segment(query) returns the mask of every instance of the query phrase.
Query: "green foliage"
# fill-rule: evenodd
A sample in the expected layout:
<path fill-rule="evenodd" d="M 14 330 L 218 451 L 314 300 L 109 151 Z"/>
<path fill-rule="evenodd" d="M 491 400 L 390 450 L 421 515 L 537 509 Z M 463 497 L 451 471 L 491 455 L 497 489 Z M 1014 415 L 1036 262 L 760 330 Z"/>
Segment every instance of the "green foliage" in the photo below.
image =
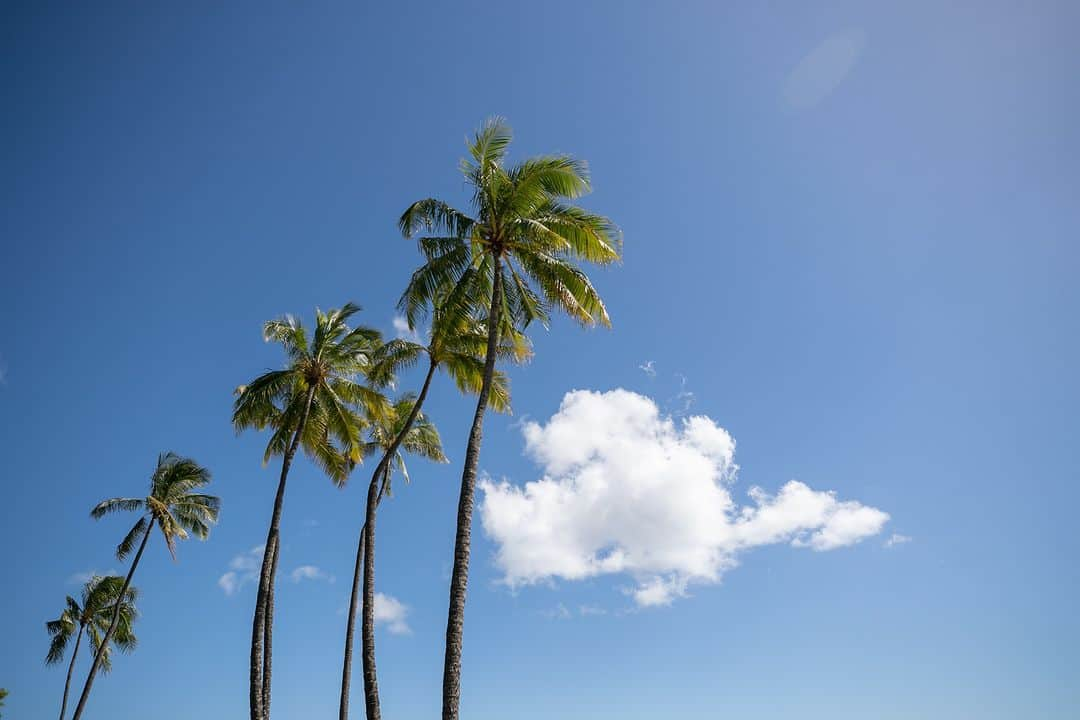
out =
<path fill-rule="evenodd" d="M 381 420 L 391 416 L 390 403 L 374 386 L 391 383 L 394 375 L 385 371 L 381 376 L 375 373 L 375 356 L 382 346 L 380 334 L 372 328 L 348 326 L 348 319 L 361 309 L 352 303 L 325 313 L 316 309 L 316 325 L 310 337 L 300 320 L 292 316 L 266 322 L 263 339 L 280 343 L 286 355 L 287 364 L 284 369 L 267 372 L 246 385 L 237 388 L 232 423 L 238 432 L 251 428 L 258 430 L 271 429 L 263 461 L 285 453 L 310 401 L 300 443 L 303 450 L 337 484 L 343 484 L 354 466 L 363 459 L 362 431 L 370 418 Z"/>
<path fill-rule="evenodd" d="M 431 321 L 428 344 L 424 345 L 404 339 L 393 340 L 385 344 L 378 353 L 374 374 L 383 383 L 401 370 L 414 366 L 425 354 L 431 363 L 448 374 L 461 392 L 475 394 L 479 392 L 482 383 L 487 339 L 487 324 L 476 317 L 477 313 L 453 297 L 452 288 L 448 287 L 435 298 L 436 306 L 430 313 Z M 524 334 L 511 327 L 502 335 L 498 348 L 498 356 L 520 364 L 531 359 L 531 344 Z M 511 409 L 509 380 L 503 372 L 495 371 L 489 402 L 496 411 L 509 413 Z"/>
<path fill-rule="evenodd" d="M 391 483 L 395 470 L 400 471 L 406 483 L 410 481 L 403 451 L 422 457 L 434 462 L 444 463 L 448 462 L 442 448 L 440 435 L 435 425 L 423 412 L 419 412 L 403 438 L 394 456 L 388 464 L 384 473 L 380 494 L 391 495 Z M 369 439 L 365 446 L 365 454 L 383 454 L 389 451 L 397 438 L 402 432 L 416 401 L 416 395 L 407 392 L 394 403 L 390 417 L 372 424 L 369 430 Z"/>
<path fill-rule="evenodd" d="M 137 642 L 133 627 L 137 612 L 135 605 L 137 589 L 131 586 L 120 596 L 125 578 L 118 576 L 95 576 L 85 583 L 79 601 L 68 595 L 64 609 L 58 618 L 46 623 L 46 629 L 51 638 L 45 664 L 55 664 L 62 660 L 70 640 L 81 630 L 87 633 L 95 656 L 101 649 L 102 655 L 101 668 L 105 673 L 111 669 L 111 647 L 115 646 L 126 653 L 134 649 Z M 120 611 L 118 624 L 108 645 L 102 651 L 102 643 L 118 603 Z"/>
<path fill-rule="evenodd" d="M 605 265 L 621 260 L 621 234 L 609 219 L 569 203 L 591 190 L 586 163 L 564 155 L 533 157 L 509 168 L 504 166 L 512 132 L 503 119 L 495 118 L 486 122 L 468 145 L 469 157 L 461 161 L 461 170 L 473 192 L 471 216 L 431 197 L 412 204 L 399 219 L 399 228 L 407 239 L 419 235 L 418 246 L 426 263 L 414 273 L 398 304 L 412 327 L 446 293 L 476 317 L 488 310 L 497 266 L 504 286 L 500 334 L 507 334 L 512 327 L 524 328 L 536 320 L 547 326 L 552 308 L 559 308 L 584 325 L 611 325 L 605 305 L 591 282 L 576 263 L 582 261 Z"/>
<path fill-rule="evenodd" d="M 116 556 L 122 560 L 126 558 L 147 528 L 147 523 L 155 523 L 162 533 L 174 559 L 176 541 L 187 539 L 191 534 L 201 540 L 208 538 L 211 525 L 216 523 L 220 509 L 220 498 L 196 492 L 210 482 L 210 472 L 192 460 L 170 452 L 159 455 L 156 468 L 151 478 L 150 494 L 144 498 L 112 498 L 103 501 L 92 509 L 91 515 L 95 520 L 114 512 L 140 512 L 141 516 L 117 547 Z"/>

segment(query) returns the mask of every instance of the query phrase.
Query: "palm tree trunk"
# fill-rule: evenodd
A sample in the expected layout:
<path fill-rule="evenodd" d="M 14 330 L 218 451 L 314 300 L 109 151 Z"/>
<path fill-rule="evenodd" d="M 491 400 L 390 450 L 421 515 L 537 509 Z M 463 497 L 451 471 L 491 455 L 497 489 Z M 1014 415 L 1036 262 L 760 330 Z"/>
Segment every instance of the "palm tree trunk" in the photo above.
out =
<path fill-rule="evenodd" d="M 154 526 L 156 521 L 152 519 L 148 524 L 142 540 L 124 582 L 118 594 L 110 624 L 99 646 L 77 705 L 72 720 L 79 720 L 83 712 L 92 686 L 103 659 L 109 643 L 119 623 L 123 604 L 122 600 L 125 596 Z"/>
<path fill-rule="evenodd" d="M 76 659 L 80 646 L 85 627 L 85 624 L 80 623 L 77 639 L 73 650 L 67 673 L 65 685 L 62 700 L 62 704 L 59 719 L 63 720 L 65 714 L 71 680 Z"/>
<path fill-rule="evenodd" d="M 375 663 L 374 626 L 374 560 L 376 516 L 382 488 L 386 478 L 388 463 L 382 462 L 382 475 L 373 477 L 367 495 L 364 531 L 364 568 L 363 591 L 362 658 L 366 716 L 367 720 L 381 720 L 377 678 Z"/>
<path fill-rule="evenodd" d="M 273 631 L 272 620 L 274 612 L 275 582 L 279 556 L 279 538 L 276 538 L 271 553 L 271 580 L 267 588 L 266 599 L 266 612 L 264 618 L 263 651 L 263 661 L 261 687 L 262 693 L 263 715 L 265 719 L 270 717 L 270 703 L 272 668 L 272 649 Z"/>
<path fill-rule="evenodd" d="M 341 692 L 339 707 L 339 720 L 348 720 L 349 697 L 356 612 L 361 579 L 360 575 L 362 564 L 364 569 L 363 585 L 364 589 L 363 602 L 362 658 L 365 684 L 365 705 L 367 720 L 378 720 L 381 716 L 378 697 L 374 641 L 374 527 L 375 510 L 371 504 L 372 489 L 379 486 L 378 480 L 388 472 L 389 465 L 414 423 L 426 398 L 437 364 L 432 360 L 419 395 L 413 405 L 408 418 L 391 445 L 384 454 L 374 472 L 369 488 L 365 519 L 358 544 L 346 633 Z M 382 494 L 380 489 L 375 495 L 375 508 L 381 500 Z M 369 559 L 367 547 L 371 548 Z"/>
<path fill-rule="evenodd" d="M 347 620 L 341 690 L 339 705 L 339 720 L 348 720 L 349 698 L 352 669 L 352 657 L 353 649 L 356 611 L 359 600 L 360 580 L 364 554 L 366 531 L 366 525 L 361 528 L 358 542 L 352 586 L 350 604 Z"/>
<path fill-rule="evenodd" d="M 450 583 L 450 594 L 444 658 L 442 720 L 458 720 L 460 701 L 460 684 L 463 626 L 470 555 L 471 531 L 476 477 L 482 436 L 483 422 L 494 373 L 502 299 L 501 259 L 497 254 L 494 259 L 494 278 L 490 312 L 488 316 L 488 335 L 483 378 L 466 450 L 459 499 L 453 570 Z"/>
<path fill-rule="evenodd" d="M 250 659 L 249 690 L 250 720 L 269 720 L 270 676 L 265 674 L 264 659 L 268 663 L 270 655 L 264 655 L 264 640 L 268 635 L 268 628 L 272 626 L 272 588 L 276 571 L 276 555 L 281 515 L 288 472 L 300 441 L 314 397 L 315 387 L 311 386 L 308 391 L 304 409 L 298 423 L 291 443 L 284 455 L 268 534 L 264 549 L 253 623 Z"/>

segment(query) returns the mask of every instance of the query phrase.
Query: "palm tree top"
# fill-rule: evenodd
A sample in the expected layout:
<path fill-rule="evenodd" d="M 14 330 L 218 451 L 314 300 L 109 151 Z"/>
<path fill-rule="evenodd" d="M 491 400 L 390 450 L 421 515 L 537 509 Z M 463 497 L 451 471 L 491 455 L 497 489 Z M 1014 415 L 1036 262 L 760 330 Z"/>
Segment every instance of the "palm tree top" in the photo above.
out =
<path fill-rule="evenodd" d="M 68 643 L 81 626 L 86 631 L 95 655 L 99 650 L 117 604 L 120 603 L 120 621 L 109 643 L 126 653 L 132 651 L 137 643 L 133 623 L 138 614 L 134 604 L 138 594 L 137 589 L 129 586 L 120 598 L 125 578 L 118 576 L 94 576 L 84 584 L 79 600 L 67 595 L 64 609 L 58 618 L 46 623 L 46 628 L 52 639 L 46 658 L 46 664 L 54 664 L 62 660 Z M 106 646 L 102 658 L 102 668 L 107 672 L 110 668 L 110 647 Z"/>
<path fill-rule="evenodd" d="M 395 468 L 400 471 L 407 485 L 410 479 L 403 452 L 410 453 L 438 463 L 445 463 L 449 462 L 443 451 L 440 435 L 437 428 L 427 415 L 421 411 L 417 415 L 409 429 L 405 434 L 393 458 L 388 458 L 389 462 L 380 492 L 389 496 L 391 492 L 391 481 Z M 388 451 L 404 428 L 417 398 L 415 393 L 403 393 L 393 405 L 393 416 L 387 421 L 373 423 L 369 431 L 369 439 L 365 449 L 366 454 L 380 454 Z"/>
<path fill-rule="evenodd" d="M 285 368 L 267 372 L 236 389 L 232 424 L 238 433 L 246 429 L 273 430 L 264 454 L 264 464 L 272 457 L 286 453 L 294 432 L 304 417 L 301 445 L 308 456 L 323 468 L 335 483 L 343 484 L 352 468 L 363 459 L 362 433 L 366 417 L 382 418 L 389 415 L 390 404 L 378 390 L 367 386 L 365 381 L 378 379 L 373 372 L 375 355 L 381 346 L 381 333 L 366 326 L 350 326 L 349 321 L 361 308 L 350 302 L 341 308 L 324 312 L 316 308 L 314 328 L 310 334 L 298 318 L 290 315 L 264 323 L 263 340 L 280 343 L 286 355 Z M 390 383 L 393 376 L 387 376 L 379 382 Z"/>
<path fill-rule="evenodd" d="M 138 512 L 142 515 L 116 549 L 117 558 L 122 560 L 130 553 L 149 522 L 155 522 L 162 533 L 174 560 L 176 539 L 185 540 L 192 534 L 200 540 L 208 537 L 211 525 L 216 523 L 220 509 L 220 501 L 218 497 L 195 492 L 210 483 L 211 473 L 192 459 L 182 457 L 172 452 L 166 452 L 159 455 L 156 468 L 151 477 L 150 492 L 145 498 L 113 498 L 102 501 L 92 509 L 91 515 L 95 520 L 116 511 Z"/>
<path fill-rule="evenodd" d="M 568 155 L 548 155 L 527 159 L 509 168 L 504 165 L 513 134 L 503 118 L 489 119 L 467 143 L 469 154 L 459 165 L 472 192 L 472 215 L 432 197 L 413 203 L 399 218 L 399 227 L 405 238 L 416 238 L 427 263 L 414 273 L 399 305 L 412 326 L 446 287 L 454 287 L 460 302 L 474 308 L 485 308 L 485 299 L 490 298 L 495 266 L 502 266 L 504 318 L 521 328 L 536 320 L 548 325 L 551 308 L 560 308 L 584 325 L 611 325 L 606 307 L 588 277 L 575 263 L 582 261 L 605 265 L 621 260 L 622 235 L 611 220 L 570 203 L 591 191 L 587 164 Z"/>

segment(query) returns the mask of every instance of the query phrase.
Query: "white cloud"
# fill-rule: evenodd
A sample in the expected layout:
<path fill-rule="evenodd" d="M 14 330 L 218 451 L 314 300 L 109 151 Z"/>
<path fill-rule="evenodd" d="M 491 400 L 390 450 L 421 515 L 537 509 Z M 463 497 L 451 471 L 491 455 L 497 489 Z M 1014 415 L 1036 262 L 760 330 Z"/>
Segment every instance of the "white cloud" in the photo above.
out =
<path fill-rule="evenodd" d="M 654 361 L 650 360 L 643 364 L 638 366 L 643 372 L 651 378 L 655 378 L 657 374 Z"/>
<path fill-rule="evenodd" d="M 680 373 L 676 373 L 676 377 L 680 379 L 680 389 L 674 399 L 675 403 L 678 407 L 676 414 L 682 415 L 687 413 L 695 401 L 695 394 L 687 389 L 688 382 L 686 377 Z"/>
<path fill-rule="evenodd" d="M 564 603 L 560 602 L 554 608 L 541 612 L 542 615 L 550 619 L 564 620 L 569 619 L 573 616 L 568 608 Z"/>
<path fill-rule="evenodd" d="M 92 569 L 84 572 L 77 572 L 72 574 L 66 579 L 66 583 L 72 585 L 83 585 L 95 577 L 113 576 L 118 575 L 118 570 L 111 568 L 103 572 Z"/>
<path fill-rule="evenodd" d="M 406 318 L 402 316 L 394 316 L 392 323 L 397 339 L 404 339 L 416 343 L 423 343 L 423 338 L 419 332 L 411 329 Z"/>
<path fill-rule="evenodd" d="M 865 46 L 866 36 L 862 30 L 856 29 L 833 33 L 801 60 L 787 77 L 783 91 L 784 99 L 789 106 L 796 109 L 805 109 L 815 106 L 831 94 L 847 76 L 855 65 Z"/>
<path fill-rule="evenodd" d="M 335 577 L 327 573 L 317 566 L 311 565 L 301 565 L 294 569 L 290 575 L 291 579 L 294 583 L 298 583 L 304 580 L 324 581 L 330 583 L 335 583 Z"/>
<path fill-rule="evenodd" d="M 375 593 L 375 624 L 385 624 L 389 632 L 396 634 L 411 634 L 411 629 L 407 623 L 406 619 L 410 609 L 394 597 L 380 593 Z"/>
<path fill-rule="evenodd" d="M 231 596 L 240 590 L 245 584 L 257 582 L 260 573 L 263 551 L 263 546 L 259 545 L 244 553 L 239 554 L 233 557 L 229 564 L 229 570 L 218 579 L 218 584 L 227 596 Z"/>
<path fill-rule="evenodd" d="M 820 551 L 851 545 L 880 532 L 889 515 L 854 501 L 839 501 L 832 492 L 815 491 L 799 481 L 789 481 L 774 496 L 757 487 L 749 490 L 750 505 L 738 506 L 730 494 L 738 469 L 734 462 L 735 442 L 728 432 L 704 415 L 678 420 L 661 415 L 655 401 L 619 388 L 609 392 L 576 391 L 566 394 L 557 413 L 544 425 L 532 421 L 523 427 L 527 453 L 543 467 L 543 478 L 520 486 L 483 479 L 481 512 L 484 529 L 497 544 L 496 561 L 506 584 L 515 587 L 557 579 L 578 580 L 603 575 L 626 574 L 636 583 L 628 592 L 639 606 L 665 605 L 684 595 L 691 584 L 711 584 L 736 565 L 741 554 L 754 547 L 780 543 Z"/>
<path fill-rule="evenodd" d="M 912 537 L 897 533 L 893 533 L 884 543 L 884 547 L 891 548 L 906 543 L 911 542 Z"/>

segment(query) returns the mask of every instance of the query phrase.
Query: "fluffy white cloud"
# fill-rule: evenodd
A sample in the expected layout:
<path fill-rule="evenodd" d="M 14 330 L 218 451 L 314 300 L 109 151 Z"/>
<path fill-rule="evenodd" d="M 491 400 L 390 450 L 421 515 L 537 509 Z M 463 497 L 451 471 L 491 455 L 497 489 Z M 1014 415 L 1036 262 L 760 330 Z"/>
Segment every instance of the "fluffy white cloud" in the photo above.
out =
<path fill-rule="evenodd" d="M 409 610 L 407 606 L 391 596 L 376 592 L 374 613 L 376 624 L 385 624 L 389 632 L 396 634 L 410 634 L 411 630 L 406 620 Z"/>
<path fill-rule="evenodd" d="M 331 583 L 335 582 L 335 577 L 327 573 L 317 566 L 311 565 L 302 565 L 294 569 L 290 576 L 292 581 L 296 583 L 307 580 L 325 581 Z"/>
<path fill-rule="evenodd" d="M 229 564 L 229 570 L 219 578 L 218 584 L 227 596 L 231 596 L 240 590 L 245 584 L 257 582 L 260 572 L 264 546 L 259 545 L 244 553 L 239 554 L 233 557 Z"/>
<path fill-rule="evenodd" d="M 652 399 L 621 389 L 608 392 L 576 391 L 566 394 L 558 412 L 544 425 L 532 421 L 523 425 L 527 453 L 543 467 L 543 478 L 521 486 L 482 480 L 482 525 L 497 544 L 496 562 L 506 583 L 515 587 L 554 579 L 577 580 L 607 574 L 628 574 L 636 583 L 628 592 L 639 606 L 663 605 L 684 594 L 691 583 L 716 583 L 746 549 L 779 542 L 820 551 L 850 545 L 879 532 L 889 517 L 885 512 L 790 481 L 773 496 L 758 488 L 749 489 L 750 504 L 738 508 L 729 490 L 736 476 L 735 443 L 730 434 L 705 415 L 678 420 L 663 416 Z"/>

